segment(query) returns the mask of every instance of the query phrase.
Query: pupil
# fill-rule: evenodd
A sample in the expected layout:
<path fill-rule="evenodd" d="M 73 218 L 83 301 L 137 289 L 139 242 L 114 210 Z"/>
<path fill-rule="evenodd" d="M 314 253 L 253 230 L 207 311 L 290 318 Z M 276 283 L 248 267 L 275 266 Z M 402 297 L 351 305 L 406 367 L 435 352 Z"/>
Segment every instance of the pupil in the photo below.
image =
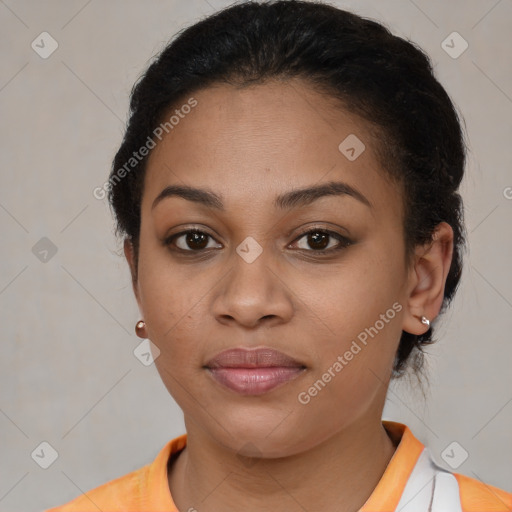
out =
<path fill-rule="evenodd" d="M 188 234 L 187 239 L 187 244 L 194 246 L 195 244 L 196 248 L 204 248 L 207 244 L 207 238 L 204 233 L 201 233 L 193 232 Z M 198 240 L 202 238 L 202 241 Z"/>
<path fill-rule="evenodd" d="M 322 249 L 326 247 L 328 244 L 327 240 L 329 235 L 328 234 L 316 232 L 317 233 L 311 234 L 309 236 L 309 240 L 308 242 L 312 248 L 318 249 Z M 312 239 L 313 243 L 310 243 Z"/>

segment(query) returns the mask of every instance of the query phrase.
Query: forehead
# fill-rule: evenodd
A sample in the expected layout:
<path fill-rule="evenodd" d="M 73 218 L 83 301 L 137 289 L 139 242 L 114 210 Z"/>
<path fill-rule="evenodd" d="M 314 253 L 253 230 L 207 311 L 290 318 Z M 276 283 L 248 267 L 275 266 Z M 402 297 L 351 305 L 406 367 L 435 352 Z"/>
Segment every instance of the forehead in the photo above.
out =
<path fill-rule="evenodd" d="M 368 124 L 358 117 L 342 109 L 332 98 L 317 92 L 300 80 L 284 82 L 273 82 L 241 88 L 223 84 L 210 87 L 192 94 L 197 104 L 192 110 L 184 109 L 179 119 L 152 151 L 147 164 L 143 208 L 149 206 L 162 189 L 171 184 L 184 184 L 205 187 L 224 197 L 227 205 L 231 199 L 243 202 L 268 199 L 269 205 L 274 196 L 292 188 L 309 186 L 329 181 L 343 181 L 363 192 L 377 208 L 393 209 L 400 215 L 399 192 L 380 165 L 374 148 L 375 142 Z M 181 108 L 178 104 L 169 113 L 169 117 Z"/>

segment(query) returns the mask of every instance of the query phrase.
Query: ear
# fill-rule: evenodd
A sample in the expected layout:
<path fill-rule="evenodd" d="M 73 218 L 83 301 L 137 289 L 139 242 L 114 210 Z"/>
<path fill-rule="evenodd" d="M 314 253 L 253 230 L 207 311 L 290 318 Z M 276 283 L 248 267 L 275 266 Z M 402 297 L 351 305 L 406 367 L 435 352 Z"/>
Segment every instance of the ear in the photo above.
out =
<path fill-rule="evenodd" d="M 135 258 L 135 252 L 132 241 L 128 238 L 125 238 L 124 243 L 124 253 L 126 258 L 129 265 L 130 270 L 132 279 L 132 285 L 135 296 L 140 308 L 140 302 L 138 286 L 137 273 Z"/>
<path fill-rule="evenodd" d="M 409 283 L 406 312 L 404 316 L 403 330 L 412 334 L 419 335 L 424 333 L 430 328 L 420 322 L 421 317 L 425 315 L 431 322 L 438 315 L 442 305 L 446 280 L 450 268 L 453 252 L 453 230 L 447 222 L 441 222 L 436 227 L 432 239 L 429 243 L 417 247 L 415 251 L 414 260 L 409 273 Z"/>

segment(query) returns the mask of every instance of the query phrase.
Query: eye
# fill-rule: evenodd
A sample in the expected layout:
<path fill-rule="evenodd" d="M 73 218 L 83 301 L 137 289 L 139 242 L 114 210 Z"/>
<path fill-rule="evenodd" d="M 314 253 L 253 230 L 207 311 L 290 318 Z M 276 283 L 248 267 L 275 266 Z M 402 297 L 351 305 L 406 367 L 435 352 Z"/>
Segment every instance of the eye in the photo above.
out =
<path fill-rule="evenodd" d="M 330 230 L 315 228 L 301 234 L 293 243 L 299 243 L 299 249 L 308 252 L 317 252 L 323 254 L 329 254 L 343 249 L 352 244 L 352 241 L 340 234 Z M 210 245 L 214 238 L 206 232 L 196 229 L 188 230 L 172 235 L 164 240 L 164 245 L 169 246 L 174 250 L 179 252 L 198 253 L 202 252 L 206 249 L 218 248 L 222 245 Z M 304 239 L 302 248 L 300 242 Z"/>
<path fill-rule="evenodd" d="M 328 230 L 315 228 L 303 233 L 295 242 L 300 241 L 304 238 L 304 245 L 311 247 L 311 250 L 304 246 L 298 248 L 309 252 L 314 252 L 329 253 L 341 250 L 347 247 L 352 243 L 349 239 L 338 233 Z M 337 246 L 336 242 L 331 239 L 337 240 Z M 329 243 L 334 242 L 334 244 Z"/>
<path fill-rule="evenodd" d="M 179 251 L 188 252 L 200 252 L 204 249 L 213 248 L 207 244 L 209 244 L 209 239 L 213 240 L 213 237 L 207 233 L 199 230 L 188 230 L 173 235 L 167 238 L 164 242 L 165 245 L 176 245 Z"/>

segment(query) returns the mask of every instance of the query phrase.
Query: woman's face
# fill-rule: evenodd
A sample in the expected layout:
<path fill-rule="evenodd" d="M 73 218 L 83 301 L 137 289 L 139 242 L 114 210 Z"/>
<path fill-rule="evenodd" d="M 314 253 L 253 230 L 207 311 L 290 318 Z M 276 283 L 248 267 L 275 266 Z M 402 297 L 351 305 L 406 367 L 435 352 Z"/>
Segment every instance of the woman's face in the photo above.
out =
<path fill-rule="evenodd" d="M 337 108 L 301 82 L 269 83 L 238 90 L 227 85 L 212 87 L 193 95 L 198 104 L 176 124 L 150 154 L 142 203 L 138 275 L 135 291 L 148 336 L 161 352 L 155 362 L 164 384 L 184 412 L 188 433 L 192 430 L 240 453 L 256 452 L 269 457 L 280 457 L 309 449 L 357 422 L 379 421 L 385 394 L 402 329 L 412 281 L 404 261 L 403 218 L 401 191 L 384 177 L 364 122 Z M 217 369 L 211 361 L 223 351 L 236 348 L 249 349 L 265 347 L 279 351 L 295 362 L 253 357 L 245 360 L 258 368 L 244 368 L 239 359 L 226 357 Z M 186 198 L 173 193 L 154 202 L 168 186 L 192 187 L 201 191 Z M 321 187 L 329 183 L 337 184 L 329 196 Z M 204 193 L 215 194 L 216 200 L 205 201 Z M 288 367 L 262 367 L 271 363 Z M 311 187 L 314 192 L 294 193 Z M 194 236 L 183 231 L 201 231 Z"/>

